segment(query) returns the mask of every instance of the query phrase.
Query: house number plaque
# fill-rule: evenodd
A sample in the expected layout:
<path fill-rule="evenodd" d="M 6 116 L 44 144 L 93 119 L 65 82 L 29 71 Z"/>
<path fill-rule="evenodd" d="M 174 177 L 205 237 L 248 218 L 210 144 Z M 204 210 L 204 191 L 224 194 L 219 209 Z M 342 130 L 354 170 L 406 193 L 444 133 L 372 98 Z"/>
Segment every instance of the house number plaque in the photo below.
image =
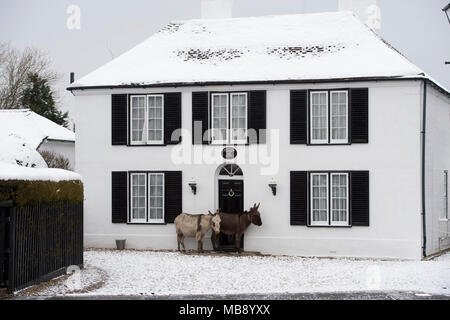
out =
<path fill-rule="evenodd" d="M 233 148 L 229 147 L 227 147 L 223 149 L 222 154 L 223 158 L 226 159 L 234 159 L 237 155 L 237 150 Z"/>

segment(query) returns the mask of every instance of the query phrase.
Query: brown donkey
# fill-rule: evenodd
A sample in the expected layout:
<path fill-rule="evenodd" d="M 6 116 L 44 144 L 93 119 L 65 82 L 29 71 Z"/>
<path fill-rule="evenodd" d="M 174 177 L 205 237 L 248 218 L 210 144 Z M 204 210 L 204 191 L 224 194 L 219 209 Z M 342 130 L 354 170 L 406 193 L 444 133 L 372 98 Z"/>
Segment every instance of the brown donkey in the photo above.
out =
<path fill-rule="evenodd" d="M 252 223 L 258 226 L 262 225 L 259 209 L 260 204 L 254 204 L 250 210 L 235 214 L 229 213 L 223 213 L 219 212 L 220 220 L 220 232 L 212 232 L 211 239 L 214 250 L 221 250 L 221 248 L 218 239 L 220 233 L 231 235 L 235 235 L 235 247 L 238 252 L 242 252 L 242 248 L 240 246 L 241 242 L 241 238 L 251 223 Z"/>

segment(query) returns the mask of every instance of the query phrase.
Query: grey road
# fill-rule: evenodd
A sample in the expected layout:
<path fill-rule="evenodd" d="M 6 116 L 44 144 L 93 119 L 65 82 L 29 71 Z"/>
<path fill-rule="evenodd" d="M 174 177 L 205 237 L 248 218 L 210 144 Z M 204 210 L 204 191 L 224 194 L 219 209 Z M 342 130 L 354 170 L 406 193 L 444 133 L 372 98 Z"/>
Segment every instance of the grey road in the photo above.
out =
<path fill-rule="evenodd" d="M 348 292 L 326 293 L 306 293 L 284 294 L 264 294 L 242 295 L 238 294 L 234 295 L 194 295 L 140 296 L 58 296 L 54 297 L 50 296 L 7 296 L 0 299 L 5 300 L 450 300 L 450 295 L 434 295 L 425 293 L 400 291 L 390 292 Z"/>

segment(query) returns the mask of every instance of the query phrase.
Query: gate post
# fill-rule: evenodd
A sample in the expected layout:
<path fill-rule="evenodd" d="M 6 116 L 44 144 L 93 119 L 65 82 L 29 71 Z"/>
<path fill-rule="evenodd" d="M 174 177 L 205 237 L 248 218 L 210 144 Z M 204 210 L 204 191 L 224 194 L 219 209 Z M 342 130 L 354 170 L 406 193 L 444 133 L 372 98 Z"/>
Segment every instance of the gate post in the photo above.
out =
<path fill-rule="evenodd" d="M 10 254 L 9 249 L 10 243 L 9 239 L 10 221 L 9 223 L 10 215 L 10 209 L 13 205 L 12 199 L 7 201 L 0 201 L 0 289 L 7 286 L 8 277 L 9 259 L 7 258 Z"/>

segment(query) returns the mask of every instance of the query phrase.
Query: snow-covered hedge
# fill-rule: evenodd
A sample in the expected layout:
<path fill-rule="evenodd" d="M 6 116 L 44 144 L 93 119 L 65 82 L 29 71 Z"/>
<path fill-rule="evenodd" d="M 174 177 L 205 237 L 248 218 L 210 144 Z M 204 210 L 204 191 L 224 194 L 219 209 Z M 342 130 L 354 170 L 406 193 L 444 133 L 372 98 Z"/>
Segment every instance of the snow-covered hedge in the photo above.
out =
<path fill-rule="evenodd" d="M 0 201 L 13 200 L 15 205 L 21 207 L 29 205 L 35 205 L 60 201 L 79 202 L 83 202 L 83 185 L 80 175 L 70 171 L 60 169 L 36 168 L 23 167 L 18 165 L 13 165 L 0 162 Z"/>

